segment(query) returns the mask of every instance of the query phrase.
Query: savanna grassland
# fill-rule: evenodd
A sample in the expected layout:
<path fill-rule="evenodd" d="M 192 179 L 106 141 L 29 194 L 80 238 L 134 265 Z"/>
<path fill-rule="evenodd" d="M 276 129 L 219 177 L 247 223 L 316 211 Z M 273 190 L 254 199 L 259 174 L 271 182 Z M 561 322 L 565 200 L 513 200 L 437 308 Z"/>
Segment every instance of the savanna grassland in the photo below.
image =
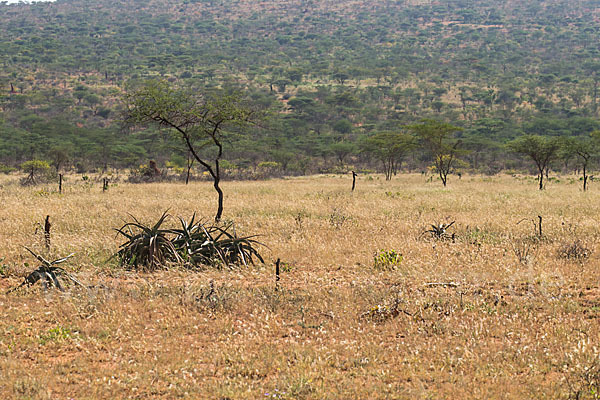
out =
<path fill-rule="evenodd" d="M 66 399 L 116 398 L 299 399 L 490 398 L 596 398 L 599 388 L 600 297 L 598 247 L 600 242 L 598 187 L 582 193 L 579 182 L 569 175 L 549 182 L 546 191 L 538 191 L 532 178 L 505 175 L 452 177 L 447 189 L 421 175 L 401 174 L 386 183 L 381 176 L 360 176 L 353 194 L 348 176 L 321 176 L 257 182 L 225 182 L 225 219 L 233 219 L 240 234 L 260 234 L 266 264 L 234 269 L 189 271 L 177 266 L 153 273 L 127 271 L 110 258 L 121 242 L 114 230 L 133 215 L 145 223 L 155 222 L 168 207 L 170 215 L 189 218 L 194 211 L 208 219 L 215 213 L 215 195 L 209 182 L 189 184 L 160 183 L 137 185 L 119 183 L 103 193 L 100 183 L 82 182 L 80 176 L 68 176 L 62 196 L 53 188 L 22 188 L 14 175 L 3 177 L 0 188 L 0 266 L 0 392 L 3 398 Z M 40 285 L 5 294 L 38 264 L 23 245 L 54 259 L 75 252 L 75 256 L 63 265 L 87 287 L 43 291 Z M 44 248 L 44 238 L 38 226 L 50 214 L 52 231 L 50 255 Z M 423 232 L 434 224 L 455 222 L 441 240 Z M 382 258 L 376 263 L 373 256 L 382 250 L 402 253 L 402 261 Z M 275 285 L 273 261 L 278 257 L 283 261 L 279 291 Z M 537 215 L 543 216 L 542 237 L 538 233 Z"/>

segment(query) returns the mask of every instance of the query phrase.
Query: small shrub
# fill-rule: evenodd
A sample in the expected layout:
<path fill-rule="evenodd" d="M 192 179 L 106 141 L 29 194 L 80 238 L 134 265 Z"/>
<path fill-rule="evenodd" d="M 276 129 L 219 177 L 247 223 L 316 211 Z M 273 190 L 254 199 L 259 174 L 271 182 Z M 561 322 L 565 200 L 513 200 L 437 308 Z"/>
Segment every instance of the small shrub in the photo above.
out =
<path fill-rule="evenodd" d="M 309 217 L 309 215 L 305 210 L 301 210 L 294 216 L 295 224 L 296 222 L 296 227 L 300 230 L 302 230 L 304 220 Z"/>
<path fill-rule="evenodd" d="M 454 241 L 455 237 L 455 233 L 449 234 L 448 229 L 456 222 L 454 221 L 448 223 L 441 223 L 436 225 L 434 224 L 431 225 L 431 229 L 429 229 L 423 232 L 423 235 L 430 234 L 431 237 L 437 240 L 450 240 L 450 239 Z"/>
<path fill-rule="evenodd" d="M 128 177 L 127 181 L 131 183 L 140 183 L 159 182 L 167 180 L 168 177 L 166 173 L 161 172 L 157 167 L 156 161 L 150 160 L 147 164 L 141 165 L 137 168 L 135 168 L 130 171 L 131 175 Z"/>
<path fill-rule="evenodd" d="M 536 258 L 540 243 L 540 238 L 533 236 L 535 237 L 528 237 L 513 241 L 512 246 L 513 251 L 518 260 L 520 264 L 525 265 L 529 265 Z"/>
<path fill-rule="evenodd" d="M 582 261 L 586 259 L 591 255 L 592 251 L 585 246 L 581 240 L 578 239 L 574 241 L 569 243 L 565 243 L 559 247 L 558 252 L 558 257 L 564 259 Z"/>
<path fill-rule="evenodd" d="M 182 293 L 181 302 L 184 304 L 195 307 L 199 311 L 213 313 L 231 310 L 234 306 L 234 301 L 240 296 L 237 290 L 233 288 L 225 286 L 216 287 L 211 279 L 208 287 L 202 288 L 186 293 Z"/>
<path fill-rule="evenodd" d="M 295 267 L 294 265 L 289 263 L 290 262 L 281 261 L 280 266 L 280 271 L 283 272 L 288 273 L 292 271 Z"/>
<path fill-rule="evenodd" d="M 8 265 L 4 264 L 4 258 L 0 258 L 0 277 L 7 277 L 8 275 L 9 267 Z"/>
<path fill-rule="evenodd" d="M 278 169 L 282 167 L 281 166 L 278 162 L 270 161 L 262 161 L 264 162 L 260 162 L 257 166 L 259 169 L 268 170 Z"/>
<path fill-rule="evenodd" d="M 412 314 L 400 307 L 405 302 L 397 296 L 394 296 L 391 300 L 386 302 L 382 304 L 378 304 L 370 309 L 364 313 L 359 318 L 378 323 L 382 323 L 396 317 L 401 314 L 412 316 Z"/>
<path fill-rule="evenodd" d="M 39 338 L 40 344 L 44 345 L 49 342 L 62 342 L 72 337 L 72 331 L 68 328 L 64 328 L 60 326 L 49 330 L 45 333 L 40 335 Z"/>
<path fill-rule="evenodd" d="M 49 176 L 50 170 L 50 166 L 48 162 L 40 160 L 32 160 L 24 162 L 20 165 L 21 169 L 28 174 L 26 177 L 21 180 L 21 184 L 26 186 L 29 185 L 34 185 L 44 180 Z"/>
<path fill-rule="evenodd" d="M 15 171 L 15 168 L 8 166 L 4 164 L 0 163 L 0 173 L 7 174 L 11 173 L 11 172 Z"/>
<path fill-rule="evenodd" d="M 346 215 L 340 210 L 338 208 L 334 208 L 332 212 L 329 217 L 329 221 L 330 225 L 334 227 L 336 229 L 340 229 L 346 221 L 350 220 L 350 217 Z"/>
<path fill-rule="evenodd" d="M 374 268 L 377 270 L 393 270 L 402 263 L 403 258 L 402 254 L 393 250 L 381 250 L 374 254 Z"/>

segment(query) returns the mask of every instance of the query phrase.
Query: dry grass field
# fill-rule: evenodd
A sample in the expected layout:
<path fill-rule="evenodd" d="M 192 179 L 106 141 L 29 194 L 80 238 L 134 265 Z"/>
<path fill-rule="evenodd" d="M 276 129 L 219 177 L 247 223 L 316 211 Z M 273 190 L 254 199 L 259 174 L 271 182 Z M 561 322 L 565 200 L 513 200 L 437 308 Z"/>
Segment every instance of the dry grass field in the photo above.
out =
<path fill-rule="evenodd" d="M 234 220 L 240 234 L 260 234 L 266 264 L 236 269 L 191 271 L 176 267 L 153 273 L 128 272 L 110 258 L 121 242 L 114 230 L 132 215 L 145 222 L 155 222 L 168 207 L 170 215 L 189 218 L 194 211 L 210 220 L 215 211 L 215 195 L 209 183 L 132 185 L 121 182 L 103 194 L 100 183 L 86 183 L 78 176 L 68 177 L 62 196 L 52 187 L 19 187 L 16 176 L 0 177 L 0 392 L 3 398 L 60 399 L 136 398 L 251 399 L 597 398 L 600 385 L 600 203 L 594 182 L 586 194 L 574 177 L 563 177 L 539 193 L 532 178 L 464 176 L 461 180 L 451 176 L 448 189 L 419 175 L 398 175 L 390 183 L 377 176 L 360 176 L 353 194 L 349 176 L 322 176 L 255 182 L 225 182 L 225 218 Z M 64 266 L 88 287 L 44 291 L 39 284 L 5 294 L 38 265 L 24 245 L 52 259 L 76 253 Z M 39 226 L 48 214 L 52 223 L 52 246 L 48 255 Z M 454 222 L 446 239 L 422 233 L 434 224 Z M 402 253 L 402 260 L 395 265 L 388 259 L 373 260 L 381 250 Z M 278 257 L 283 261 L 280 285 L 276 291 L 273 262 Z M 534 229 L 538 214 L 543 217 L 543 236 Z M 212 281 L 214 293 L 207 296 Z"/>

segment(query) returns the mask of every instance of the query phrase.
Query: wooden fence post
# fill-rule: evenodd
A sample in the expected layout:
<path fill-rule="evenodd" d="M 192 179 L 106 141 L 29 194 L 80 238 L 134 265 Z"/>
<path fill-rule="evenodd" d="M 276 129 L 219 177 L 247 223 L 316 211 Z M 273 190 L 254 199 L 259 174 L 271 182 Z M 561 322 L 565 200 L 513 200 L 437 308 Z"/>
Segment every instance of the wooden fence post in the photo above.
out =
<path fill-rule="evenodd" d="M 51 242 L 50 235 L 51 224 L 49 220 L 49 215 L 47 215 L 45 219 L 44 228 L 44 233 L 46 249 L 49 250 L 50 250 L 50 246 Z"/>
<path fill-rule="evenodd" d="M 280 272 L 280 258 L 278 258 L 275 263 L 276 286 L 275 287 L 276 290 L 279 290 Z"/>

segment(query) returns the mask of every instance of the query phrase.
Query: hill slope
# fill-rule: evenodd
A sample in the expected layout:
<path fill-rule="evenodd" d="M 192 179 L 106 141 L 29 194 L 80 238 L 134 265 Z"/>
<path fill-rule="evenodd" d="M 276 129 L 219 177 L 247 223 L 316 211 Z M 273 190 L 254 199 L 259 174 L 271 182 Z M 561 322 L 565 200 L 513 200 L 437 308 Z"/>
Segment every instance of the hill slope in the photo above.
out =
<path fill-rule="evenodd" d="M 0 72 L 1 102 L 5 122 L 0 129 L 0 158 L 11 164 L 35 156 L 47 157 L 46 149 L 66 145 L 75 158 L 86 158 L 81 143 L 46 126 L 61 125 L 58 131 L 71 130 L 74 136 L 88 136 L 88 152 L 98 153 L 98 144 L 110 143 L 103 161 L 125 164 L 166 153 L 156 145 L 155 132 L 125 136 L 115 132 L 119 95 L 127 85 L 158 75 L 180 83 L 245 90 L 259 103 L 276 109 L 279 116 L 269 131 L 260 133 L 256 150 L 262 159 L 278 159 L 283 156 L 269 153 L 265 147 L 274 142 L 286 150 L 288 158 L 328 156 L 332 143 L 342 140 L 351 143 L 375 130 L 394 129 L 427 116 L 443 119 L 466 127 L 465 137 L 489 150 L 522 132 L 561 135 L 584 134 L 597 127 L 597 91 L 600 72 L 598 37 L 600 9 L 596 1 L 439 1 L 251 1 L 108 1 L 60 0 L 55 3 L 0 6 L 0 53 L 4 55 Z M 242 154 L 230 154 L 232 160 L 255 158 Z M 15 131 L 26 143 L 15 143 Z"/>

